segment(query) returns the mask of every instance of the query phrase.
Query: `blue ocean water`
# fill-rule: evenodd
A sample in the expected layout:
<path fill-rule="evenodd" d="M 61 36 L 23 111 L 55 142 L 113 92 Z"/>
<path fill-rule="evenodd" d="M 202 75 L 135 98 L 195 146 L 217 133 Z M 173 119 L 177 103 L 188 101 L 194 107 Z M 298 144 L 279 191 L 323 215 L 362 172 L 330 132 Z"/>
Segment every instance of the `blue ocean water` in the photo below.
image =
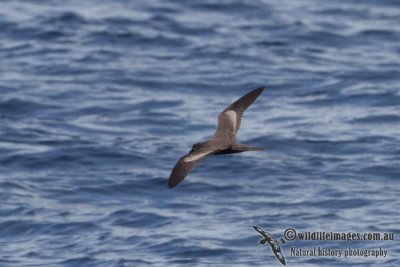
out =
<path fill-rule="evenodd" d="M 395 241 L 333 242 L 289 242 L 282 247 L 288 266 L 400 266 L 400 200 L 400 2 L 396 0 L 368 1 L 274 1 L 270 0 L 144 1 L 22 1 L 2 0 L 0 7 L 0 266 L 280 266 L 270 248 L 257 245 L 260 236 L 251 228 L 256 224 L 281 239 L 284 229 L 291 227 L 299 231 L 368 232 L 395 233 Z M 205 160 L 176 189 L 168 189 L 167 182 L 171 169 L 179 158 L 190 150 L 192 144 L 210 137 L 214 132 L 218 114 L 229 104 L 249 91 L 264 84 L 268 87 L 255 103 L 245 112 L 238 138 L 243 143 L 267 147 L 266 151 L 214 157 Z M 292 257 L 288 246 L 304 247 L 319 246 L 334 248 L 387 249 L 389 254 L 386 258 Z"/>

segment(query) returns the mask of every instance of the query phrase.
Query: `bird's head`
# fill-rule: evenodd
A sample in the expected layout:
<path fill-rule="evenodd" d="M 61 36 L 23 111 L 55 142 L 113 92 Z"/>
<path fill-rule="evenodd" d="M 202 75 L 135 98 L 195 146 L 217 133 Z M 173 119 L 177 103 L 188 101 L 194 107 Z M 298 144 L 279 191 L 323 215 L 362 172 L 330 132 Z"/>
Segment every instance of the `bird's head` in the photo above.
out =
<path fill-rule="evenodd" d="M 193 143 L 191 151 L 188 153 L 191 153 L 195 152 L 199 150 L 203 147 L 205 142 L 199 142 L 194 144 Z"/>
<path fill-rule="evenodd" d="M 259 241 L 259 245 L 265 245 L 267 241 L 265 238 L 260 240 Z"/>

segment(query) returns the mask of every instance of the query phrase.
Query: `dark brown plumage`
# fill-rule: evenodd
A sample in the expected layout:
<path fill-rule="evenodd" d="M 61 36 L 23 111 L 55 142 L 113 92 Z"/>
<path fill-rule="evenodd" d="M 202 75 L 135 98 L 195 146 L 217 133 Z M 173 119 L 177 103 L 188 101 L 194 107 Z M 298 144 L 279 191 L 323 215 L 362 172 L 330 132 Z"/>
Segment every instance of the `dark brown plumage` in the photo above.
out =
<path fill-rule="evenodd" d="M 169 178 L 168 184 L 169 188 L 172 188 L 179 184 L 197 164 L 199 162 L 208 156 L 212 155 L 236 153 L 247 151 L 259 150 L 263 150 L 263 148 L 244 145 L 237 142 L 237 133 L 240 127 L 241 119 L 245 110 L 251 105 L 262 92 L 265 87 L 260 87 L 245 95 L 230 105 L 223 111 L 219 115 L 217 128 L 212 138 L 206 141 L 194 144 L 191 151 L 186 155 L 180 158 L 173 169 Z"/>

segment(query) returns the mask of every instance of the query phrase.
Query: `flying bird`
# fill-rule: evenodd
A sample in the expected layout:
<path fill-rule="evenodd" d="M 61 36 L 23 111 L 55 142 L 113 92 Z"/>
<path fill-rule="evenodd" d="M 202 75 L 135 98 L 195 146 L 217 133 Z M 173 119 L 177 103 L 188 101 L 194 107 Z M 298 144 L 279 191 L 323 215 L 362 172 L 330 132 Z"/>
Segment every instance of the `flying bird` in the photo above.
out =
<path fill-rule="evenodd" d="M 219 114 L 218 119 L 218 125 L 216 130 L 211 139 L 203 142 L 194 143 L 190 152 L 179 159 L 172 171 L 168 183 L 169 188 L 172 188 L 178 185 L 194 168 L 199 162 L 209 156 L 214 155 L 237 153 L 248 151 L 263 150 L 264 148 L 245 145 L 238 142 L 237 139 L 237 133 L 239 129 L 244 111 L 252 104 L 263 91 L 265 87 L 259 87 L 235 101 Z"/>
<path fill-rule="evenodd" d="M 253 226 L 253 227 L 259 234 L 263 236 L 263 240 L 262 238 L 259 242 L 260 245 L 264 245 L 267 243 L 270 245 L 273 252 L 276 257 L 282 264 L 286 266 L 286 262 L 284 257 L 281 251 L 281 249 L 279 245 L 279 241 L 271 234 L 269 232 L 265 232 L 262 228 L 257 226 Z M 284 242 L 283 240 L 282 243 Z"/>

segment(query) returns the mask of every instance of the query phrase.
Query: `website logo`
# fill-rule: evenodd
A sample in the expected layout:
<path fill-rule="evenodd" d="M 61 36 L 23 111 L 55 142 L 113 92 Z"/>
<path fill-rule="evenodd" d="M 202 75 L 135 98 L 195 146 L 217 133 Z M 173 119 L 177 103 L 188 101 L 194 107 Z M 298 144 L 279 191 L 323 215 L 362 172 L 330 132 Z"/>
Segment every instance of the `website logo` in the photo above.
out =
<path fill-rule="evenodd" d="M 253 226 L 253 229 L 262 236 L 258 244 L 261 245 L 269 245 L 274 255 L 281 264 L 286 266 L 286 259 L 282 252 L 282 246 L 290 243 L 287 256 L 292 257 L 308 257 L 315 258 L 319 257 L 342 258 L 352 258 L 356 257 L 365 258 L 379 258 L 383 259 L 389 256 L 388 250 L 381 245 L 377 246 L 363 246 L 362 243 L 372 242 L 376 244 L 384 242 L 391 242 L 395 241 L 395 234 L 392 232 L 356 232 L 310 231 L 298 231 L 293 228 L 288 228 L 283 231 L 283 239 L 278 239 L 270 233 L 265 231 L 260 226 Z M 316 245 L 321 241 L 325 244 Z M 345 247 L 337 246 L 343 243 Z M 301 245 L 298 243 L 305 243 L 305 245 Z M 350 244 L 356 241 L 353 246 Z M 327 243 L 335 243 L 331 245 Z"/>
<path fill-rule="evenodd" d="M 286 266 L 286 261 L 282 253 L 279 243 L 284 244 L 285 244 L 285 242 L 282 238 L 279 242 L 271 233 L 264 231 L 261 227 L 255 226 L 252 227 L 260 234 L 264 237 L 260 240 L 259 239 L 259 244 L 262 245 L 269 244 L 272 250 L 272 251 L 280 263 Z"/>

